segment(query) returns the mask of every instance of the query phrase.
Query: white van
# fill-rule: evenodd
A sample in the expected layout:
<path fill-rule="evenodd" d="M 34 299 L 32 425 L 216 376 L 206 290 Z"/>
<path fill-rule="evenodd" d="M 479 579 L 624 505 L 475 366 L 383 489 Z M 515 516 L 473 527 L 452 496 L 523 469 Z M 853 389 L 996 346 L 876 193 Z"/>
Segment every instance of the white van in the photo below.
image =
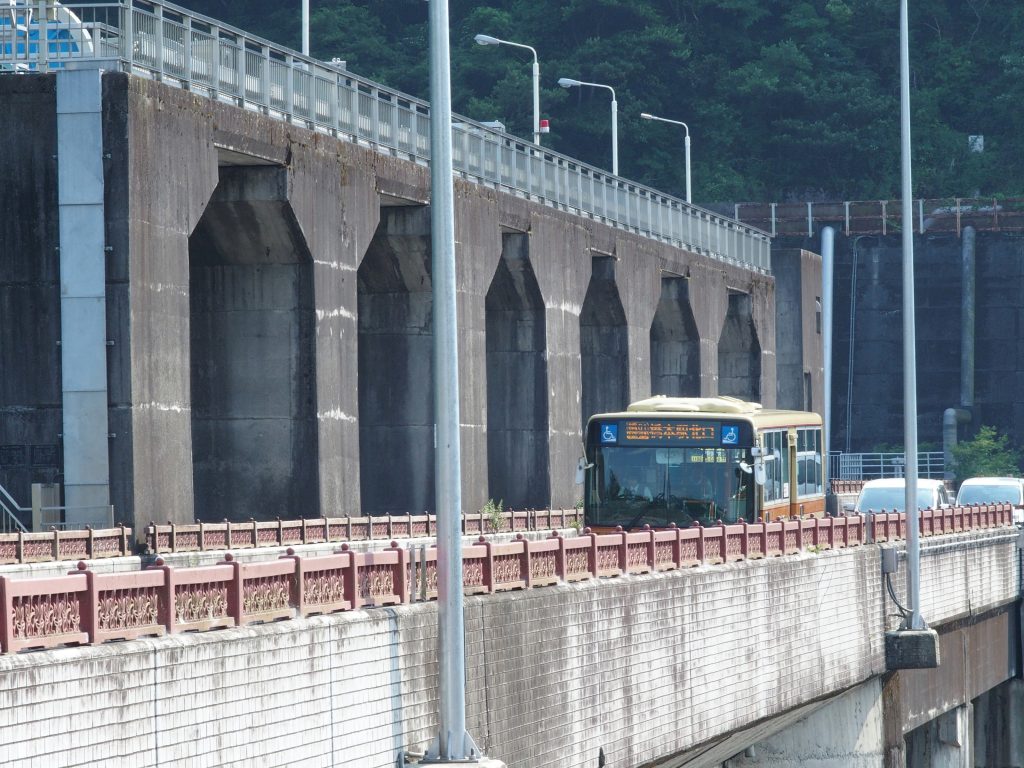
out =
<path fill-rule="evenodd" d="M 905 505 L 905 478 L 887 478 L 867 481 L 862 488 L 853 510 L 855 514 L 866 514 L 870 512 L 903 512 Z M 918 509 L 937 509 L 950 506 L 950 499 L 943 482 L 939 480 L 919 478 L 917 482 Z"/>
<path fill-rule="evenodd" d="M 956 500 L 957 506 L 965 506 L 973 504 L 985 504 L 1007 502 L 1014 506 L 1013 519 L 1016 524 L 1024 524 L 1024 479 L 1012 477 L 974 477 L 966 480 L 961 484 Z"/>

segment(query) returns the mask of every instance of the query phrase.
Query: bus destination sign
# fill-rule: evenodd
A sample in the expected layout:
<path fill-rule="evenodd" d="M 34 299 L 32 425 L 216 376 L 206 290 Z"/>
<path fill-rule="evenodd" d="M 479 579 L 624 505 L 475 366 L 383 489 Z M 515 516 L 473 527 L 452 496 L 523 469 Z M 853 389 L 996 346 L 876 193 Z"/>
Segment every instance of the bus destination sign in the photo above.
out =
<path fill-rule="evenodd" d="M 642 420 L 622 420 L 620 427 L 620 443 L 674 444 L 696 446 L 719 446 L 719 423 L 710 421 L 660 420 L 644 419 Z"/>

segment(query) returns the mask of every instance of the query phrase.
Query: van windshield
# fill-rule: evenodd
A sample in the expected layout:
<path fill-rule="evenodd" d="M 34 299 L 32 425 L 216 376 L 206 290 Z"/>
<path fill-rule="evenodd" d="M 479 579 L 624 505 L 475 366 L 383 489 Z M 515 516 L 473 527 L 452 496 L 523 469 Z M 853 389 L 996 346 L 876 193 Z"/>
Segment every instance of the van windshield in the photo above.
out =
<path fill-rule="evenodd" d="M 1020 483 L 992 483 L 990 484 L 973 484 L 961 486 L 957 499 L 957 505 L 963 505 L 1007 502 L 1018 506 L 1022 503 Z"/>
<path fill-rule="evenodd" d="M 858 512 L 875 511 L 900 512 L 904 511 L 905 503 L 905 487 L 867 487 L 862 490 L 856 508 Z M 917 491 L 918 507 L 922 509 L 933 506 L 932 492 L 930 488 L 923 488 L 919 487 Z"/>

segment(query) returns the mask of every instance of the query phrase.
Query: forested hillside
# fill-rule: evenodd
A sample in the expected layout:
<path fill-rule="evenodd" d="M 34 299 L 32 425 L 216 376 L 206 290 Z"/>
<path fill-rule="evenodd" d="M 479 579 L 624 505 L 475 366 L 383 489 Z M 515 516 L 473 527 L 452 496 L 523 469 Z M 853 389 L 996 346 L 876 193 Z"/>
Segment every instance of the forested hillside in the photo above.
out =
<path fill-rule="evenodd" d="M 611 168 L 609 92 L 604 89 L 558 87 L 560 76 L 607 84 L 616 89 L 619 106 L 620 174 L 681 196 L 685 190 L 682 128 L 639 119 L 641 111 L 688 122 L 692 135 L 694 202 L 899 198 L 899 0 L 450 0 L 453 110 L 476 120 L 501 120 L 514 135 L 531 135 L 531 59 L 527 50 L 474 44 L 473 35 L 483 33 L 536 47 L 541 64 L 541 114 L 552 122 L 545 145 L 603 168 Z M 912 91 L 915 197 L 1024 194 L 1024 140 L 1020 129 L 1024 95 L 1024 3 L 989 0 L 910 0 Z M 351 71 L 423 98 L 428 98 L 427 4 L 421 0 L 312 0 L 312 55 L 346 60 Z M 186 6 L 284 45 L 300 47 L 300 0 L 186 0 Z M 984 152 L 969 150 L 970 135 L 984 136 Z"/>

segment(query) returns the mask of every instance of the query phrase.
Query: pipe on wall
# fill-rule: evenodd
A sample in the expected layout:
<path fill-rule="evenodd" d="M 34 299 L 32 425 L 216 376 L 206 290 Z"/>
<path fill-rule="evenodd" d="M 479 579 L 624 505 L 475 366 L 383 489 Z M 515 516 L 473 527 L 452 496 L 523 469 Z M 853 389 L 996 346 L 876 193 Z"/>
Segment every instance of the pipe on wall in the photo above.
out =
<path fill-rule="evenodd" d="M 975 277 L 975 249 L 976 233 L 973 227 L 964 227 L 962 235 L 962 263 L 960 408 L 948 408 L 944 411 L 942 428 L 944 461 L 945 467 L 944 477 L 948 482 L 954 479 L 952 467 L 952 452 L 958 441 L 958 425 L 971 422 L 974 397 L 976 288 Z"/>

